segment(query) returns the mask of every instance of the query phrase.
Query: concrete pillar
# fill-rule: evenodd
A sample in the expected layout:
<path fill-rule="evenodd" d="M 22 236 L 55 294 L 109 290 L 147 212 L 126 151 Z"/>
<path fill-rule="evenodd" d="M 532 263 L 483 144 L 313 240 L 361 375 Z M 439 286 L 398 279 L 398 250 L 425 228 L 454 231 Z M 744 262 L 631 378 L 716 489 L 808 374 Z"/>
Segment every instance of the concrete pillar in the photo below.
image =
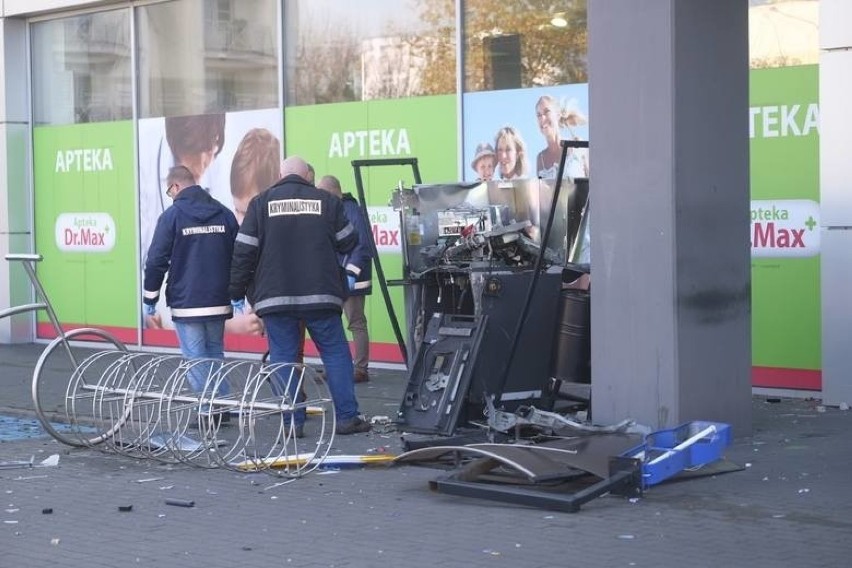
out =
<path fill-rule="evenodd" d="M 852 145 L 852 41 L 852 4 L 847 0 L 820 0 L 820 77 L 819 82 L 820 132 L 821 269 L 822 371 L 823 402 L 830 405 L 852 404 L 852 350 L 848 347 L 852 334 L 852 298 L 849 292 L 852 279 L 852 180 L 849 173 L 849 156 Z"/>
<path fill-rule="evenodd" d="M 748 1 L 736 0 L 589 0 L 590 164 L 592 296 L 592 409 L 595 422 L 612 423 L 628 417 L 655 429 L 694 420 L 711 420 L 731 423 L 737 437 L 751 432 L 751 357 L 748 105 Z"/>
<path fill-rule="evenodd" d="M 30 284 L 21 266 L 8 264 L 3 257 L 10 252 L 30 252 L 32 245 L 32 220 L 30 170 L 30 129 L 28 107 L 29 95 L 27 86 L 26 23 L 23 19 L 0 18 L 0 101 L 0 309 L 32 301 Z M 0 343 L 27 342 L 33 339 L 33 313 L 0 319 Z"/>

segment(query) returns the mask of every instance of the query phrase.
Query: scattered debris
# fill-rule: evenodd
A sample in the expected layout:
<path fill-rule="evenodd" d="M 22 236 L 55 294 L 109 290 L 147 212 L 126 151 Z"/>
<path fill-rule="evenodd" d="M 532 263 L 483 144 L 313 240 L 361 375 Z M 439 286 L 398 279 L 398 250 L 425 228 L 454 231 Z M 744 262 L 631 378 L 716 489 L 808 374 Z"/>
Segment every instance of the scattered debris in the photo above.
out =
<path fill-rule="evenodd" d="M 119 505 L 118 507 L 118 511 L 123 512 L 128 512 L 132 511 L 133 506 L 131 505 Z"/>
<path fill-rule="evenodd" d="M 51 508 L 43 508 L 42 510 L 42 514 L 51 514 L 53 513 L 53 509 Z"/>
<path fill-rule="evenodd" d="M 164 477 L 151 477 L 153 478 L 149 478 L 139 479 L 134 482 L 138 483 L 145 483 L 155 481 L 159 481 L 165 479 Z"/>
<path fill-rule="evenodd" d="M 171 499 L 165 499 L 165 504 L 180 507 L 191 508 L 195 506 L 195 502 L 191 500 Z"/>
<path fill-rule="evenodd" d="M 849 404 L 845 402 L 841 402 L 839 405 L 839 410 L 846 411 L 848 411 L 850 408 Z"/>
<path fill-rule="evenodd" d="M 58 538 L 52 538 L 50 542 L 50 544 L 55 546 L 60 544 L 60 539 Z"/>
<path fill-rule="evenodd" d="M 59 454 L 54 454 L 38 463 L 35 463 L 35 459 L 33 455 L 28 461 L 18 461 L 0 462 L 0 470 L 7 469 L 29 468 L 42 467 L 54 467 L 59 465 Z"/>

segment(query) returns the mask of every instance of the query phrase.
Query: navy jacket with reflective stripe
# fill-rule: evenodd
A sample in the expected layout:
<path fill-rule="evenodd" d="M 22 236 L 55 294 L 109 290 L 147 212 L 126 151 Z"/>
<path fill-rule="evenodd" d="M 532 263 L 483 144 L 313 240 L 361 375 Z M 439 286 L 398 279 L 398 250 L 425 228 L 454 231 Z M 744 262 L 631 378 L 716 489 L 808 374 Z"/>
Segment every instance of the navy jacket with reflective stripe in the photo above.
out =
<path fill-rule="evenodd" d="M 350 252 L 358 242 L 357 232 L 346 217 L 341 200 L 327 192 L 318 189 L 299 176 L 289 175 L 254 198 L 250 202 L 234 248 L 229 292 L 232 300 L 247 297 L 258 315 L 280 312 L 298 315 L 326 311 L 341 312 L 346 293 L 345 274 L 337 255 Z"/>
<path fill-rule="evenodd" d="M 164 278 L 167 272 L 166 303 L 172 310 L 172 320 L 198 321 L 230 318 L 232 313 L 228 289 L 231 261 L 238 225 L 234 214 L 198 185 L 185 188 L 178 193 L 172 206 L 165 210 L 159 218 L 146 259 L 144 281 L 144 303 L 156 305 Z"/>
<path fill-rule="evenodd" d="M 359 238 L 358 243 L 349 253 L 341 256 L 341 263 L 348 274 L 356 277 L 355 289 L 349 291 L 349 296 L 370 295 L 372 291 L 372 263 L 373 253 L 371 244 L 372 236 L 370 232 L 370 227 L 365 219 L 357 200 L 351 194 L 345 193 L 342 197 L 346 217 L 355 228 Z"/>

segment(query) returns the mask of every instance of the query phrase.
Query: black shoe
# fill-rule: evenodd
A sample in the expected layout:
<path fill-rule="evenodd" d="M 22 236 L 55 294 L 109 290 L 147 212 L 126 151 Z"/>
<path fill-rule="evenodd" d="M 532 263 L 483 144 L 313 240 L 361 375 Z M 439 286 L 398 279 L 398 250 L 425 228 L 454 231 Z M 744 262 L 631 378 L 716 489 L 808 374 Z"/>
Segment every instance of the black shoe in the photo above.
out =
<path fill-rule="evenodd" d="M 337 423 L 336 428 L 336 433 L 339 435 L 346 435 L 369 432 L 371 429 L 371 424 L 357 416 L 351 419 Z"/>
<path fill-rule="evenodd" d="M 296 425 L 294 429 L 294 436 L 299 439 L 304 438 L 305 434 L 304 433 L 304 425 Z"/>

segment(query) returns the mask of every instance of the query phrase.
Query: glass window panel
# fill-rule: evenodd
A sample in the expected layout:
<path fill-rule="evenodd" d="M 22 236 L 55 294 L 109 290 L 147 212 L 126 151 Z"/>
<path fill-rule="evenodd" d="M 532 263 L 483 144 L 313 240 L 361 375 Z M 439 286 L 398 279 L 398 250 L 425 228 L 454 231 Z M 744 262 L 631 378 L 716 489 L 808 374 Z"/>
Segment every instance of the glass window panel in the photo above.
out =
<path fill-rule="evenodd" d="M 278 107 L 278 15 L 277 0 L 179 0 L 137 7 L 139 70 L 139 104 L 141 117 L 194 115 L 198 114 Z"/>
<path fill-rule="evenodd" d="M 465 91 L 482 91 L 582 83 L 587 82 L 587 23 L 586 0 L 524 0 L 509 2 L 498 0 L 464 0 Z"/>
<path fill-rule="evenodd" d="M 287 39 L 286 88 L 288 105 L 296 105 L 395 98 L 454 93 L 456 78 L 455 0 L 361 0 L 354 2 L 339 0 L 293 0 L 286 2 L 285 35 Z"/>
<path fill-rule="evenodd" d="M 33 91 L 33 115 L 36 124 L 65 124 L 128 119 L 132 116 L 131 58 L 129 15 L 128 10 L 116 10 L 35 23 L 31 27 Z"/>
<path fill-rule="evenodd" d="M 819 0 L 749 0 L 749 44 L 750 64 L 751 68 L 764 68 L 811 64 L 817 64 L 819 59 Z"/>

